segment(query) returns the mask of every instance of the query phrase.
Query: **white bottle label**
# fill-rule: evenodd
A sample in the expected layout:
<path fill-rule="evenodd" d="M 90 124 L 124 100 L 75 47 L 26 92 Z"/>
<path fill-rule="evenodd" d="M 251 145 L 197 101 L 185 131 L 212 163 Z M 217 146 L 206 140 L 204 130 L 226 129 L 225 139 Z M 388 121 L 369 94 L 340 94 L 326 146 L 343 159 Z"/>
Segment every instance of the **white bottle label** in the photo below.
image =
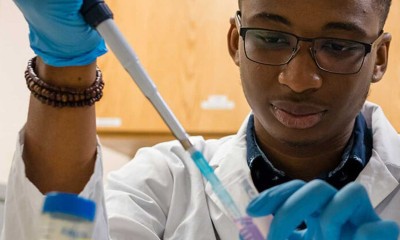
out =
<path fill-rule="evenodd" d="M 51 218 L 48 216 L 44 215 L 42 219 L 43 219 L 43 226 L 44 226 L 42 234 L 40 240 L 90 240 L 92 235 L 93 226 L 91 222 L 79 221 L 73 221 L 62 219 L 55 218 Z"/>

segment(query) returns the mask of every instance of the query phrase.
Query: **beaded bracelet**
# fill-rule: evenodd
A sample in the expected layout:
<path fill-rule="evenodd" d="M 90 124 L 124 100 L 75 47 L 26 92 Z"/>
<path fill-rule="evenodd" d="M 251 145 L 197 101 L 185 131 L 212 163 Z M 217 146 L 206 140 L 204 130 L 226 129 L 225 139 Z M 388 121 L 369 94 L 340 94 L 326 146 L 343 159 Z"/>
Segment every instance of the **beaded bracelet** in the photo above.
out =
<path fill-rule="evenodd" d="M 96 69 L 96 78 L 93 84 L 89 87 L 85 89 L 76 89 L 63 87 L 59 87 L 48 84 L 38 77 L 34 70 L 36 65 L 36 57 L 29 60 L 27 68 L 25 72 L 25 77 L 28 89 L 30 90 L 33 96 L 43 103 L 49 105 L 56 107 L 76 107 L 91 106 L 96 102 L 100 100 L 103 94 L 104 83 L 102 78 L 102 74 L 99 68 Z"/>

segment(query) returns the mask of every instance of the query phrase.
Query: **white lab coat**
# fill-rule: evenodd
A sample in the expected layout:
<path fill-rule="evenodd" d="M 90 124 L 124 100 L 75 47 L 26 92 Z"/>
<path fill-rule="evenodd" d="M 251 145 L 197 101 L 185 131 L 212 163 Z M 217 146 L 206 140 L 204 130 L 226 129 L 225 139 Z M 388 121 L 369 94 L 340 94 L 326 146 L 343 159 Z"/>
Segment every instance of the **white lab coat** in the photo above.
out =
<path fill-rule="evenodd" d="M 103 191 L 102 178 L 101 153 L 97 156 L 95 171 L 81 195 L 95 200 L 98 205 L 94 239 L 104 240 L 110 238 L 115 240 L 128 239 L 180 239 L 213 240 L 218 239 L 227 240 L 238 239 L 238 233 L 234 225 L 225 214 L 209 185 L 202 177 L 190 159 L 177 142 L 173 141 L 159 144 L 153 147 L 140 149 L 134 159 L 121 169 L 109 175 L 107 189 Z M 400 196 L 399 189 L 400 167 L 400 138 L 388 121 L 379 107 L 367 102 L 361 111 L 373 133 L 373 150 L 371 159 L 357 179 L 367 190 L 375 209 L 382 218 L 394 220 L 400 224 Z M 23 162 L 21 158 L 23 137 L 21 132 L 10 175 L 7 193 L 3 240 L 31 240 L 37 230 L 39 213 L 43 197 L 25 176 Z M 193 138 L 196 147 L 202 151 L 219 177 L 223 179 L 232 172 L 243 173 L 249 175 L 249 169 L 246 162 L 246 121 L 236 135 L 216 140 L 204 141 L 201 137 Z"/>

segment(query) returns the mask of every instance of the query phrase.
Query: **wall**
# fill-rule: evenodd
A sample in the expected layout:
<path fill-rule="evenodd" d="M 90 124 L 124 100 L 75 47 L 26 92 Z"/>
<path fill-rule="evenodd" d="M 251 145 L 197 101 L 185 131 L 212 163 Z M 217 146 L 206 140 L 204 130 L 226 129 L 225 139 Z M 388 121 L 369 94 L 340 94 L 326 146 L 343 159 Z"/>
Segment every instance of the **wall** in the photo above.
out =
<path fill-rule="evenodd" d="M 0 0 L 0 79 L 1 83 L 0 106 L 0 184 L 6 182 L 15 146 L 17 134 L 19 130 L 23 125 L 26 119 L 28 103 L 29 93 L 25 85 L 23 73 L 27 61 L 33 54 L 29 47 L 28 36 L 28 29 L 22 15 L 14 5 L 13 1 L 7 0 Z"/>

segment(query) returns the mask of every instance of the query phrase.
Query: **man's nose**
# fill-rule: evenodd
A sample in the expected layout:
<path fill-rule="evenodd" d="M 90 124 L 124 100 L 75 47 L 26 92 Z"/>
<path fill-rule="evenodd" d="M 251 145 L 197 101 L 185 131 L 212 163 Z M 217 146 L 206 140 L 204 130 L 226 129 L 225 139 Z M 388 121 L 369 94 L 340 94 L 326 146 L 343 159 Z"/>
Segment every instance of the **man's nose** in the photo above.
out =
<path fill-rule="evenodd" d="M 319 73 L 319 69 L 314 60 L 309 49 L 305 46 L 302 48 L 299 46 L 290 62 L 282 67 L 282 71 L 279 75 L 279 83 L 288 87 L 296 93 L 300 93 L 305 92 L 311 90 L 315 90 L 319 89 L 322 85 L 322 79 Z"/>

